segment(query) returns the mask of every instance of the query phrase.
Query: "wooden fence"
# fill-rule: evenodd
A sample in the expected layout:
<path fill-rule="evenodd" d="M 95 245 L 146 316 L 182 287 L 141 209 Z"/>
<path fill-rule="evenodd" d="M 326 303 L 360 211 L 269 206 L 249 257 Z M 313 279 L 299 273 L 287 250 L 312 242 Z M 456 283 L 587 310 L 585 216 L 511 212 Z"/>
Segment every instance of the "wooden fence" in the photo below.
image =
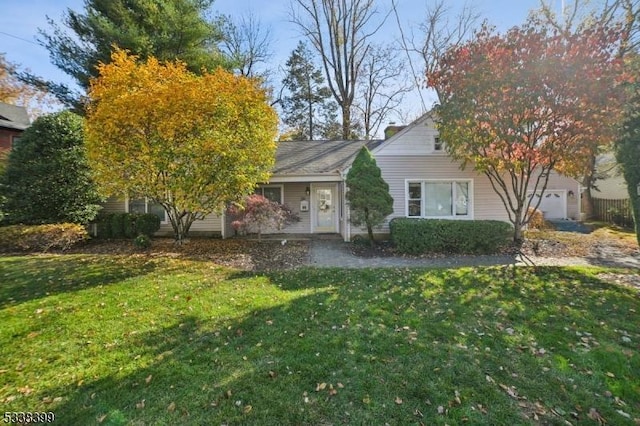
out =
<path fill-rule="evenodd" d="M 633 222 L 631 204 L 629 199 L 603 199 L 593 198 L 594 206 L 594 219 L 615 224 L 620 226 L 633 227 Z"/>

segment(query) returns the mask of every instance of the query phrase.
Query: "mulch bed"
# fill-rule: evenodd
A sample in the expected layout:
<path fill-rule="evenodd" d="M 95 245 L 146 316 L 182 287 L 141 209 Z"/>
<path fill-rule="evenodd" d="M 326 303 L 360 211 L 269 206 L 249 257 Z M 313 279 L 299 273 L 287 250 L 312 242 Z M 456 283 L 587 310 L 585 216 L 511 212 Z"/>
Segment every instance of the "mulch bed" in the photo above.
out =
<path fill-rule="evenodd" d="M 92 240 L 88 243 L 68 251 L 65 253 L 111 254 L 143 256 L 158 256 L 181 257 L 200 260 L 208 260 L 220 265 L 251 271 L 257 271 L 291 269 L 308 263 L 309 257 L 309 247 L 307 241 L 288 241 L 283 245 L 281 241 L 267 240 L 260 241 L 250 240 L 202 238 L 192 238 L 179 247 L 172 238 L 153 238 L 151 249 L 139 249 L 129 240 Z"/>

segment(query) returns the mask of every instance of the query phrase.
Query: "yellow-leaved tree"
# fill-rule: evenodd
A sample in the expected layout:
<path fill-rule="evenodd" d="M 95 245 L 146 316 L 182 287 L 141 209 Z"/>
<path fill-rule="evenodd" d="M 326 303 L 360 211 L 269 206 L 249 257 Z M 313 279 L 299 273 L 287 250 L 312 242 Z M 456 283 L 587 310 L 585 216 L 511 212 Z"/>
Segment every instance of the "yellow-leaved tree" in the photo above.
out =
<path fill-rule="evenodd" d="M 104 194 L 147 198 L 163 206 L 172 225 L 176 240 L 181 243 L 188 233 L 193 222 L 213 213 L 221 213 L 227 204 L 253 192 L 257 182 L 267 181 L 275 158 L 275 138 L 277 131 L 277 115 L 267 101 L 266 94 L 257 80 L 235 75 L 221 69 L 198 76 L 188 71 L 185 64 L 180 62 L 161 63 L 153 57 L 144 62 L 124 51 L 117 50 L 112 54 L 112 63 L 99 65 L 99 77 L 92 81 L 88 93 L 90 101 L 87 111 L 86 128 L 88 156 L 97 181 Z"/>

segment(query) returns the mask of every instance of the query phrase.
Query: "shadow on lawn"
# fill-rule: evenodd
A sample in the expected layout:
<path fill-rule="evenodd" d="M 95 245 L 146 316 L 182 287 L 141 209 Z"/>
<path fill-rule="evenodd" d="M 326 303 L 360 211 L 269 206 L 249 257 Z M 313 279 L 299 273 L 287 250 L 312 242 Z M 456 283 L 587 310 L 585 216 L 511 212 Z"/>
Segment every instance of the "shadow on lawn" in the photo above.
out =
<path fill-rule="evenodd" d="M 129 278 L 148 274 L 156 270 L 156 263 L 148 261 L 141 257 L 100 255 L 32 255 L 30 256 L 0 257 L 0 276 L 2 280 L 0 287 L 0 308 L 10 305 L 40 298 L 55 294 L 77 291 L 95 286 L 111 284 Z"/>
<path fill-rule="evenodd" d="M 50 391 L 54 395 L 65 395 L 64 402 L 55 409 L 63 424 L 87 424 L 99 418 L 105 424 L 141 424 L 149 422 L 193 424 L 245 423 L 260 424 L 412 423 L 529 424 L 534 411 L 544 422 L 560 422 L 561 413 L 596 406 L 605 418 L 618 419 L 615 405 L 601 399 L 607 389 L 630 404 L 624 409 L 640 416 L 639 354 L 627 354 L 616 333 L 626 328 L 636 342 L 640 335 L 637 324 L 628 319 L 629 307 L 637 307 L 636 295 L 628 289 L 611 285 L 578 271 L 551 268 L 519 269 L 514 277 L 503 268 L 445 270 L 395 270 L 347 271 L 313 269 L 263 274 L 270 283 L 288 291 L 310 291 L 289 303 L 253 312 L 244 318 L 223 324 L 197 316 L 181 315 L 171 327 L 134 336 L 121 351 L 129 355 L 107 377 Z M 586 352 L 576 331 L 602 344 Z M 438 406 L 447 407 L 445 415 L 436 415 Z M 578 419 L 587 420 L 587 412 L 579 411 Z M 375 285 L 367 285 L 367 273 Z"/>

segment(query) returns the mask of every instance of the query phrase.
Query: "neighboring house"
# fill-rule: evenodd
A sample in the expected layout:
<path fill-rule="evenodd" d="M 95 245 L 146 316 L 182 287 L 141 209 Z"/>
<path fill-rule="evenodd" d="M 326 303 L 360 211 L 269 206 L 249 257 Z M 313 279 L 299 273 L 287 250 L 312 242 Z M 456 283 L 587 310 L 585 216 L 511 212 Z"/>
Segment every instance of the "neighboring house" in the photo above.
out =
<path fill-rule="evenodd" d="M 0 102 L 0 150 L 10 150 L 15 142 L 19 139 L 23 131 L 30 126 L 30 121 L 26 109 L 22 107 Z"/>
<path fill-rule="evenodd" d="M 508 220 L 507 213 L 498 195 L 494 192 L 488 179 L 470 168 L 463 170 L 448 156 L 431 117 L 427 114 L 407 126 L 398 128 L 396 133 L 382 141 L 287 141 L 278 143 L 275 166 L 269 182 L 258 186 L 256 192 L 270 199 L 287 205 L 300 217 L 299 221 L 278 232 L 294 234 L 338 233 L 348 242 L 355 234 L 365 234 L 366 230 L 350 225 L 349 220 L 349 207 L 345 197 L 346 189 L 346 176 L 351 163 L 364 144 L 371 150 L 394 199 L 394 211 L 377 233 L 388 234 L 388 221 L 395 217 L 438 218 L 464 220 L 481 219 Z M 580 201 L 579 184 L 576 180 L 552 173 L 540 207 L 548 219 L 578 219 L 580 214 Z M 235 232 L 231 226 L 231 218 L 212 216 L 191 226 L 194 234 L 233 236 Z M 164 219 L 164 212 L 142 200 L 123 201 L 111 199 L 104 207 L 108 211 L 156 212 Z M 171 226 L 165 220 L 159 233 L 171 234 Z"/>
<path fill-rule="evenodd" d="M 596 161 L 596 173 L 599 177 L 595 183 L 597 189 L 592 190 L 592 197 L 600 199 L 620 200 L 629 198 L 626 182 L 623 177 L 621 171 L 613 153 L 606 153 L 599 156 Z"/>

